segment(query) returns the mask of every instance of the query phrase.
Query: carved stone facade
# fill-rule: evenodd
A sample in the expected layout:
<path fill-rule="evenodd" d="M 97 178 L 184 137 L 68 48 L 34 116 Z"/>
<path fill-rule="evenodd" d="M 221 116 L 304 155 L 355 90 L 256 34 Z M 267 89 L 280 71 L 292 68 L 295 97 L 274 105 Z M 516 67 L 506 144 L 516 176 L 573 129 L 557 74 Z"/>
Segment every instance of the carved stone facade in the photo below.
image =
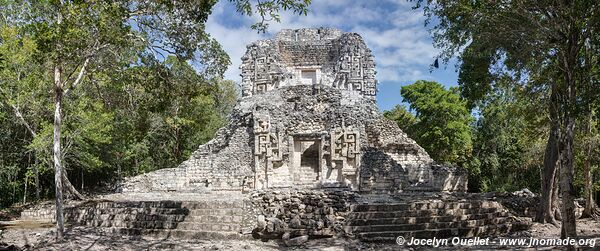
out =
<path fill-rule="evenodd" d="M 164 169 L 132 178 L 124 186 L 124 191 L 192 191 L 196 192 L 223 191 L 246 192 L 250 190 L 273 188 L 320 188 L 343 187 L 367 193 L 384 193 L 410 191 L 466 191 L 466 174 L 458 169 L 436 165 L 425 151 L 397 127 L 395 123 L 384 118 L 375 103 L 376 86 L 374 58 L 361 37 L 355 33 L 343 33 L 338 29 L 313 29 L 283 30 L 272 39 L 258 41 L 248 45 L 241 67 L 242 85 L 242 97 L 233 112 L 228 125 L 218 131 L 214 139 L 199 148 L 189 159 L 176 168 Z"/>
<path fill-rule="evenodd" d="M 250 96 L 254 94 L 263 93 L 277 88 L 298 85 L 319 85 L 352 91 L 374 100 L 376 93 L 375 64 L 373 55 L 360 36 L 355 33 L 344 33 L 335 29 L 313 29 L 284 30 L 277 34 L 275 39 L 260 41 L 247 46 L 247 52 L 242 58 L 241 72 L 243 96 Z"/>

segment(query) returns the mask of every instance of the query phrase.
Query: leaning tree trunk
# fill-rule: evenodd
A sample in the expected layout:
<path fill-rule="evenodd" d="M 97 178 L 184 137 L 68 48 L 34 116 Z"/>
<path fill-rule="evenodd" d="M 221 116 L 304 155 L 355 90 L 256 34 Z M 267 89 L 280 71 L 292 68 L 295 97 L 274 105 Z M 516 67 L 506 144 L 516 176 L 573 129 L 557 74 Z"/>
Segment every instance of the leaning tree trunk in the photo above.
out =
<path fill-rule="evenodd" d="M 61 75 L 62 71 L 61 67 L 57 64 L 54 69 L 54 96 L 55 106 L 53 130 L 54 130 L 53 145 L 53 156 L 55 176 L 55 188 L 56 210 L 57 238 L 62 239 L 64 235 L 63 201 L 63 188 L 62 184 L 63 178 L 61 160 L 61 131 L 62 113 L 61 111 L 63 90 L 62 86 Z"/>
<path fill-rule="evenodd" d="M 67 172 L 63 165 L 61 165 L 62 167 L 61 173 L 62 179 L 63 192 L 69 193 L 68 194 L 69 198 L 72 199 L 78 200 L 82 200 L 86 199 L 84 195 L 77 191 L 77 189 L 73 186 L 68 177 Z M 48 162 L 51 166 L 55 164 L 52 162 Z"/>
<path fill-rule="evenodd" d="M 68 178 L 67 175 L 65 168 L 62 172 L 63 182 L 63 186 L 69 193 L 72 197 L 72 199 L 80 200 L 84 200 L 85 198 L 85 196 L 84 196 L 79 192 L 77 190 L 72 184 Z"/>

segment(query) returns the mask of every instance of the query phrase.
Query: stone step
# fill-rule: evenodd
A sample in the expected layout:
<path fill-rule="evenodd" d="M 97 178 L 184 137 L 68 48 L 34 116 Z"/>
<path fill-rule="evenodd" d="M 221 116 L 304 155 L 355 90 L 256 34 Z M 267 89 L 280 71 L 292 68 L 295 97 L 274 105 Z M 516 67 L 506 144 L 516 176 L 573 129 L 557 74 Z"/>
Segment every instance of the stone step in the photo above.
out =
<path fill-rule="evenodd" d="M 121 235 L 138 236 L 142 235 L 148 237 L 158 238 L 163 239 L 169 238 L 184 239 L 190 239 L 188 240 L 197 239 L 249 239 L 252 237 L 247 235 L 243 235 L 237 232 L 215 231 L 195 231 L 189 230 L 167 229 L 148 229 L 126 228 L 110 227 L 112 228 L 99 228 L 98 230 L 102 233 L 112 235 Z"/>
<path fill-rule="evenodd" d="M 394 242 L 398 236 L 402 236 L 407 240 L 412 237 L 417 238 L 434 238 L 432 237 L 440 238 L 463 237 L 463 238 L 476 236 L 481 237 L 496 235 L 513 231 L 519 230 L 523 227 L 518 224 L 508 223 L 503 224 L 476 227 L 455 228 L 443 229 L 433 229 L 410 231 L 391 231 L 369 232 L 359 233 L 355 235 L 363 241 L 367 241 L 372 242 L 372 241 L 385 242 Z"/>
<path fill-rule="evenodd" d="M 93 227 L 108 227 L 125 228 L 148 229 L 174 229 L 178 227 L 181 222 L 174 222 L 152 221 L 127 221 L 109 220 L 105 221 L 99 220 L 91 220 L 89 221 L 79 222 L 80 224 Z"/>
<path fill-rule="evenodd" d="M 393 211 L 416 210 L 439 209 L 459 209 L 482 208 L 499 208 L 503 207 L 497 202 L 493 201 L 485 201 L 463 202 L 449 202 L 439 201 L 437 202 L 420 202 L 410 203 L 388 204 L 362 204 L 352 205 L 352 211 L 356 212 L 379 211 Z"/>
<path fill-rule="evenodd" d="M 313 186 L 319 181 L 317 180 L 296 180 L 294 183 L 294 185 L 299 186 Z"/>
<path fill-rule="evenodd" d="M 81 208 L 71 208 L 65 211 L 68 214 L 90 214 L 94 215 L 107 214 L 150 214 L 173 215 L 189 214 L 191 210 L 186 208 L 101 208 L 87 207 Z"/>
<path fill-rule="evenodd" d="M 461 221 L 478 220 L 487 219 L 502 218 L 510 215 L 506 212 L 494 212 L 496 213 L 478 214 L 474 214 L 455 216 L 437 216 L 415 217 L 386 218 L 358 219 L 349 219 L 349 226 L 379 225 L 386 225 L 409 224 L 431 223 L 440 222 L 450 222 Z"/>
<path fill-rule="evenodd" d="M 96 203 L 92 202 L 86 203 L 77 207 L 80 208 L 88 208 L 111 209 L 127 209 L 131 210 L 142 209 L 187 209 L 191 210 L 196 209 L 215 209 L 238 208 L 244 208 L 244 202 L 240 200 L 233 200 L 231 201 L 121 201 L 99 202 Z"/>
<path fill-rule="evenodd" d="M 495 218 L 491 219 L 471 220 L 462 221 L 440 222 L 417 223 L 415 224 L 392 224 L 372 225 L 350 226 L 345 227 L 346 232 L 357 232 L 362 233 L 373 232 L 396 231 L 413 231 L 433 229 L 467 228 L 471 228 L 489 225 L 495 225 L 507 223 L 510 221 L 508 218 Z"/>
<path fill-rule="evenodd" d="M 107 221 L 111 220 L 118 221 L 156 221 L 175 222 L 179 222 L 184 220 L 190 216 L 184 215 L 174 215 L 152 214 L 95 214 L 97 215 L 89 214 L 86 215 L 82 214 L 80 215 L 70 215 L 66 218 L 69 220 L 76 221 L 96 220 Z"/>
<path fill-rule="evenodd" d="M 119 224 L 130 224 L 122 227 L 147 228 L 175 228 L 170 226 L 172 225 L 184 222 L 195 223 L 238 223 L 242 221 L 242 215 L 222 215 L 218 214 L 210 215 L 155 215 L 133 214 L 121 214 L 117 215 L 111 214 L 105 214 L 101 215 L 82 215 L 78 217 L 67 217 L 67 222 L 76 223 L 85 225 L 107 227 L 116 226 Z M 140 224 L 147 227 L 137 226 Z"/>
<path fill-rule="evenodd" d="M 165 200 L 161 201 L 90 201 L 86 203 L 78 206 L 80 207 L 84 207 L 107 208 L 182 208 L 183 201 L 172 201 Z"/>
<path fill-rule="evenodd" d="M 227 209 L 199 209 L 191 210 L 189 214 L 187 215 L 192 216 L 230 216 L 243 215 L 245 211 L 241 208 L 229 208 Z"/>
<path fill-rule="evenodd" d="M 222 238 L 237 237 L 236 233 L 240 232 L 244 213 L 244 202 L 239 200 L 230 201 L 201 201 L 197 202 L 153 201 L 115 201 L 89 202 L 66 210 L 67 222 L 79 225 L 84 225 L 107 230 L 115 234 L 124 234 L 156 236 L 160 237 L 201 238 Z"/>
<path fill-rule="evenodd" d="M 238 201 L 233 200 L 231 201 L 218 201 L 196 202 L 184 202 L 183 207 L 194 210 L 192 209 L 222 209 L 243 208 L 244 206 L 244 202 L 240 200 Z"/>
<path fill-rule="evenodd" d="M 226 216 L 243 215 L 244 210 L 241 208 L 217 209 L 195 209 L 191 210 L 187 209 L 166 209 L 162 208 L 160 209 L 152 208 L 140 210 L 129 210 L 124 208 L 118 209 L 113 208 L 111 209 L 100 209 L 89 208 L 85 209 L 70 210 L 66 214 L 68 218 L 84 218 L 89 217 L 94 218 L 109 219 L 140 220 L 179 220 L 179 218 L 187 216 Z"/>
<path fill-rule="evenodd" d="M 206 223 L 186 222 L 182 222 L 177 225 L 176 230 L 182 230 L 205 231 L 215 231 L 234 232 L 238 232 L 242 229 L 240 224 L 230 223 L 217 222 L 211 223 Z"/>
<path fill-rule="evenodd" d="M 216 222 L 221 223 L 237 223 L 242 221 L 243 216 L 241 215 L 227 215 L 223 216 L 213 215 L 193 215 L 195 216 L 190 216 L 186 217 L 184 221 L 186 222 L 195 223 L 212 223 Z"/>
<path fill-rule="evenodd" d="M 424 217 L 428 216 L 435 217 L 435 216 L 442 217 L 450 217 L 466 215 L 475 214 L 482 214 L 493 213 L 498 212 L 499 208 L 480 208 L 478 209 L 435 209 L 407 211 L 390 211 L 380 212 L 376 211 L 370 212 L 353 212 L 346 218 L 353 219 L 366 219 L 389 218 L 416 217 Z"/>

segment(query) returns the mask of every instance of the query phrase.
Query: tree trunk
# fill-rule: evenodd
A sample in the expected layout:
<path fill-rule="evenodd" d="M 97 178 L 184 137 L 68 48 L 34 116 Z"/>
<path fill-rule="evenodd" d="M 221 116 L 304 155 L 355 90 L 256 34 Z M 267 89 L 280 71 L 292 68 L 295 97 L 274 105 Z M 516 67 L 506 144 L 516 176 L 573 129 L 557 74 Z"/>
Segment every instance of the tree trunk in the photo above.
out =
<path fill-rule="evenodd" d="M 560 207 L 559 202 L 559 182 L 560 180 L 559 175 L 555 175 L 554 182 L 554 186 L 552 190 L 551 211 L 553 214 L 556 222 L 555 225 L 558 226 L 558 222 L 557 221 L 561 221 L 562 219 Z M 557 166 L 555 172 L 556 174 L 560 174 L 560 166 Z"/>
<path fill-rule="evenodd" d="M 595 203 L 593 199 L 592 172 L 591 174 L 591 158 L 593 147 L 593 143 L 588 141 L 592 140 L 590 138 L 586 143 L 585 158 L 583 166 L 584 168 L 585 196 L 585 207 L 582 214 L 582 217 L 591 217 L 594 215 L 595 207 Z M 587 135 L 591 137 L 592 133 L 593 114 L 590 110 L 588 119 L 586 131 Z"/>
<path fill-rule="evenodd" d="M 36 201 L 39 201 L 40 199 L 40 187 L 39 172 L 38 159 L 36 155 L 36 153 L 34 150 L 33 155 L 34 160 L 34 164 L 35 170 L 34 168 L 35 175 L 36 193 Z"/>
<path fill-rule="evenodd" d="M 546 147 L 544 157 L 544 166 L 542 175 L 541 190 L 542 195 L 541 197 L 540 206 L 537 213 L 537 221 L 541 223 L 550 223 L 556 225 L 558 225 L 555 217 L 556 203 L 557 202 L 555 194 L 557 187 L 556 176 L 559 159 L 557 144 L 557 140 L 559 127 L 558 123 L 556 110 L 557 96 L 556 84 L 553 84 L 552 87 L 549 108 L 551 128 Z"/>
<path fill-rule="evenodd" d="M 576 81 L 575 76 L 577 61 L 577 56 L 579 52 L 578 42 L 579 38 L 579 31 L 574 28 L 576 24 L 570 24 L 569 34 L 567 41 L 567 45 L 564 49 L 562 58 L 564 73 L 564 81 L 559 100 L 561 101 L 560 110 L 561 124 L 559 140 L 559 150 L 561 174 L 561 178 L 562 212 L 562 227 L 561 238 L 569 238 L 577 238 L 576 228 L 575 205 L 574 201 L 575 195 L 575 191 L 573 187 L 574 165 L 574 140 L 576 107 Z M 568 250 L 574 250 L 574 246 L 568 246 Z"/>
<path fill-rule="evenodd" d="M 63 187 L 66 188 L 66 189 L 72 197 L 74 199 L 79 200 L 83 200 L 86 198 L 82 194 L 77 191 L 70 181 L 67 176 L 66 170 L 63 169 L 62 175 L 63 177 Z"/>
<path fill-rule="evenodd" d="M 556 219 L 554 217 L 553 198 L 553 191 L 555 188 L 555 182 L 557 155 L 556 146 L 553 134 L 554 134 L 554 128 L 553 128 L 546 147 L 544 159 L 544 167 L 542 185 L 542 194 L 537 216 L 537 221 L 541 223 L 551 223 L 557 225 Z"/>
<path fill-rule="evenodd" d="M 561 185 L 562 205 L 563 205 L 561 214 L 562 218 L 562 227 L 564 230 L 564 236 L 560 236 L 563 238 L 569 237 L 573 238 L 576 237 L 576 226 L 575 207 L 574 200 L 575 196 L 573 186 L 574 167 L 573 165 L 574 157 L 573 153 L 574 125 L 574 119 L 565 117 L 567 126 L 565 134 L 561 138 L 560 148 L 563 151 L 561 165 Z"/>
<path fill-rule="evenodd" d="M 62 71 L 61 66 L 57 64 L 54 68 L 54 94 L 55 106 L 53 130 L 54 130 L 53 143 L 53 156 L 55 176 L 55 189 L 56 211 L 57 237 L 59 240 L 63 238 L 64 234 L 63 200 L 63 188 L 62 184 L 63 178 L 61 160 L 61 126 L 62 118 L 61 109 L 63 92 L 61 78 Z"/>
<path fill-rule="evenodd" d="M 84 170 L 85 169 L 81 168 L 81 174 L 80 172 L 81 176 L 81 189 L 83 192 L 84 186 Z"/>
<path fill-rule="evenodd" d="M 68 178 L 67 171 L 63 168 L 61 173 L 62 177 L 62 180 L 63 192 L 67 192 L 71 199 L 79 200 L 83 200 L 86 198 L 82 194 L 77 191 Z M 54 162 L 49 162 L 49 165 L 52 166 Z"/>
<path fill-rule="evenodd" d="M 25 175 L 24 193 L 23 198 L 23 204 L 27 203 L 26 202 L 28 189 L 28 177 L 29 176 Z"/>
<path fill-rule="evenodd" d="M 24 191 L 23 200 L 23 204 L 27 203 L 26 202 L 28 189 L 28 178 L 29 178 L 26 171 L 25 176 Z M 30 152 L 26 155 L 28 155 L 28 159 L 27 163 L 28 167 L 31 166 L 31 152 Z"/>

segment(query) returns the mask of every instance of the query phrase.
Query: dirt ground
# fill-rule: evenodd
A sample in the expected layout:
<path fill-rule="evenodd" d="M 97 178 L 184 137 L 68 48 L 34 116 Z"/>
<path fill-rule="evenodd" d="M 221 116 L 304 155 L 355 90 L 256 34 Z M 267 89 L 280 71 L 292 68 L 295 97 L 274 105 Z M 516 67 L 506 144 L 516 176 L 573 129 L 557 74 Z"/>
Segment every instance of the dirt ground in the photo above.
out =
<path fill-rule="evenodd" d="M 67 228 L 65 241 L 55 241 L 55 230 L 53 225 L 28 222 L 14 222 L 0 222 L 0 250 L 7 249 L 7 246 L 12 245 L 23 250 L 332 250 L 464 250 L 562 250 L 562 247 L 538 247 L 534 248 L 501 246 L 497 245 L 469 247 L 465 246 L 443 246 L 439 247 L 423 246 L 414 247 L 392 243 L 363 243 L 352 239 L 340 238 L 317 239 L 311 240 L 301 246 L 287 247 L 282 243 L 274 241 L 265 242 L 251 239 L 243 240 L 188 240 L 154 239 L 126 236 L 108 236 L 99 234 L 92 229 L 81 227 Z M 535 223 L 530 230 L 511 234 L 508 238 L 558 238 L 560 234 L 560 228 L 549 224 L 539 224 Z M 577 226 L 578 235 L 582 238 L 590 238 L 595 240 L 596 246 L 582 248 L 582 250 L 600 250 L 600 222 L 589 219 L 580 219 Z"/>

